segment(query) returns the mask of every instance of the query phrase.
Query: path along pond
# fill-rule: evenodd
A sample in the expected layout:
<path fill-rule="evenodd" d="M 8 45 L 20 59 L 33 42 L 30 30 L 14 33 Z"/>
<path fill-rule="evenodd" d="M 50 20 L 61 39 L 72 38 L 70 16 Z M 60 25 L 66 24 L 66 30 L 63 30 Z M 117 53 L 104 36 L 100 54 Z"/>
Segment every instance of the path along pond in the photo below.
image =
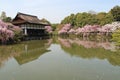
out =
<path fill-rule="evenodd" d="M 53 38 L 45 40 L 40 40 L 26 41 L 19 44 L 10 45 L 6 45 L 0 46 L 0 80 L 120 80 L 120 50 L 117 50 L 115 45 L 113 42 L 109 42 L 107 39 L 98 41 L 94 40 L 84 39 L 75 38 L 73 39 L 69 38 L 65 38 L 55 37 L 57 38 Z"/>

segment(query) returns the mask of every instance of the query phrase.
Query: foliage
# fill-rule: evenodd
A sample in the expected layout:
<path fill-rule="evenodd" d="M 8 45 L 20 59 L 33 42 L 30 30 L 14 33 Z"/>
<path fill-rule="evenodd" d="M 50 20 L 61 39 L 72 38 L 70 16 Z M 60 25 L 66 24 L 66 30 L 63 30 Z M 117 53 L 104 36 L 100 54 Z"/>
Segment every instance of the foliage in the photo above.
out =
<path fill-rule="evenodd" d="M 110 12 L 109 13 L 101 12 L 97 14 L 96 17 L 98 21 L 96 22 L 100 25 L 104 25 L 112 22 L 113 20 L 113 18 Z"/>
<path fill-rule="evenodd" d="M 52 24 L 51 26 L 54 32 L 56 29 L 59 24 Z"/>
<path fill-rule="evenodd" d="M 2 20 L 5 22 L 11 22 L 12 18 L 11 20 L 11 17 L 7 17 Z"/>
<path fill-rule="evenodd" d="M 22 29 L 17 26 L 11 26 L 13 27 L 9 30 L 12 30 L 14 33 L 15 34 L 13 38 L 14 42 L 18 42 L 22 39 L 23 35 L 22 33 Z"/>
<path fill-rule="evenodd" d="M 74 14 L 71 14 L 71 15 L 64 18 L 61 22 L 61 24 L 68 24 L 69 23 L 73 26 L 82 27 L 88 24 L 91 25 L 101 25 L 102 26 L 106 24 L 110 23 L 114 21 L 112 14 L 113 16 L 113 14 L 110 10 L 108 13 L 104 12 L 94 13 L 95 14 L 88 12 L 89 13 L 86 12 Z M 120 14 L 120 13 L 117 14 L 118 16 L 116 17 L 120 17 L 119 16 L 118 14 Z M 117 11 L 118 9 L 116 11 L 119 12 L 120 10 L 118 11 Z"/>
<path fill-rule="evenodd" d="M 73 14 L 71 14 L 71 15 L 67 17 L 60 23 L 65 24 L 70 23 L 73 27 L 75 24 L 75 17 L 77 17 Z"/>
<path fill-rule="evenodd" d="M 71 14 L 71 15 L 67 17 L 63 20 L 62 21 L 61 23 L 64 24 L 70 23 L 72 26 L 77 26 L 81 27 L 86 25 L 87 24 L 91 24 L 96 23 L 97 20 L 94 18 L 94 14 L 92 14 L 84 12 L 85 13 L 78 13 L 75 15 Z"/>
<path fill-rule="evenodd" d="M 51 23 L 46 19 L 44 18 L 40 20 L 42 22 L 50 25 Z"/>
<path fill-rule="evenodd" d="M 118 43 L 116 44 L 120 46 L 120 28 L 116 30 L 112 35 L 114 41 Z"/>
<path fill-rule="evenodd" d="M 112 10 L 111 8 L 111 12 L 115 21 L 120 21 L 120 6 L 115 6 Z"/>

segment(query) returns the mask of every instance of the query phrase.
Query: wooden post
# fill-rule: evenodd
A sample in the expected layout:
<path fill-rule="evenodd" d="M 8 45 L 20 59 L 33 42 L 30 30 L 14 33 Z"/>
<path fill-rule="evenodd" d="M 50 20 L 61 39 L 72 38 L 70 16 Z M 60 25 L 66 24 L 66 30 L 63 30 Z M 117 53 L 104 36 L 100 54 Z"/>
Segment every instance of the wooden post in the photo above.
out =
<path fill-rule="evenodd" d="M 25 26 L 24 33 L 26 36 L 27 34 L 27 28 Z"/>

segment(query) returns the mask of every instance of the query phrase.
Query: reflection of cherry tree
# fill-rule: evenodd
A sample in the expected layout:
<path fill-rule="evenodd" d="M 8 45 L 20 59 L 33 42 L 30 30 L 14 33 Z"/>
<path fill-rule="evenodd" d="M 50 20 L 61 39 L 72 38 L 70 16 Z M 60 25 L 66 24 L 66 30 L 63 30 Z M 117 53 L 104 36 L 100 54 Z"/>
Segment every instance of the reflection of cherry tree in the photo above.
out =
<path fill-rule="evenodd" d="M 77 39 L 73 41 L 76 43 L 76 44 L 84 46 L 86 48 L 100 48 L 101 47 L 107 50 L 115 50 L 115 45 L 113 43 L 107 42 L 98 42 L 94 41 L 82 40 Z"/>
<path fill-rule="evenodd" d="M 98 47 L 97 42 L 84 40 L 79 40 L 81 39 L 76 38 L 76 40 L 74 40 L 74 43 L 78 44 L 80 47 L 80 45 L 85 47 L 86 48 L 97 48 Z"/>
<path fill-rule="evenodd" d="M 86 48 L 103 48 L 107 50 L 111 50 L 114 51 L 115 49 L 115 45 L 113 43 L 107 42 L 99 42 L 86 40 L 81 40 L 77 38 L 73 40 L 71 39 L 65 39 L 59 38 L 58 41 L 59 39 L 60 43 L 66 47 L 70 47 L 73 45 L 71 44 L 76 44 L 80 46 L 84 46 Z"/>
<path fill-rule="evenodd" d="M 58 39 L 63 46 L 67 47 L 71 47 L 71 43 L 66 39 L 58 38 Z"/>
<path fill-rule="evenodd" d="M 103 43 L 98 43 L 99 46 L 105 48 L 103 49 L 115 51 L 115 47 L 114 43 L 106 42 L 101 42 Z"/>
<path fill-rule="evenodd" d="M 104 59 L 110 62 L 110 64 L 114 65 L 115 66 L 120 66 L 120 56 L 119 52 L 120 54 L 119 50 L 117 50 L 116 51 L 115 46 L 114 44 L 107 41 L 103 42 L 105 41 L 100 41 L 98 42 L 86 40 L 81 40 L 78 38 L 74 39 L 67 39 L 69 43 L 71 46 L 72 47 L 67 47 L 60 43 L 62 47 L 63 50 L 72 56 L 79 57 L 85 59 L 92 59 L 96 58 L 101 60 L 105 60 Z"/>

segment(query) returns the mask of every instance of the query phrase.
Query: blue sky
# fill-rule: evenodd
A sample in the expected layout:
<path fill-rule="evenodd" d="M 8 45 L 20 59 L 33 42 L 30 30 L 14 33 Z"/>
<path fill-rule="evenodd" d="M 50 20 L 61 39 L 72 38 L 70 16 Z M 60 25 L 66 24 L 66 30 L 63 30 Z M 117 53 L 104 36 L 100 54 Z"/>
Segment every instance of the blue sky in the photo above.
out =
<path fill-rule="evenodd" d="M 7 15 L 8 16 L 12 16 L 10 17 L 14 18 L 18 11 L 19 12 L 25 13 L 38 16 L 41 20 L 41 18 L 46 18 L 48 20 L 53 23 L 58 23 L 67 16 L 71 14 L 71 13 L 86 12 L 90 10 L 92 10 L 98 12 L 107 12 L 116 5 L 120 5 L 120 0 L 0 0 L 0 14 L 3 11 L 5 11 Z"/>

